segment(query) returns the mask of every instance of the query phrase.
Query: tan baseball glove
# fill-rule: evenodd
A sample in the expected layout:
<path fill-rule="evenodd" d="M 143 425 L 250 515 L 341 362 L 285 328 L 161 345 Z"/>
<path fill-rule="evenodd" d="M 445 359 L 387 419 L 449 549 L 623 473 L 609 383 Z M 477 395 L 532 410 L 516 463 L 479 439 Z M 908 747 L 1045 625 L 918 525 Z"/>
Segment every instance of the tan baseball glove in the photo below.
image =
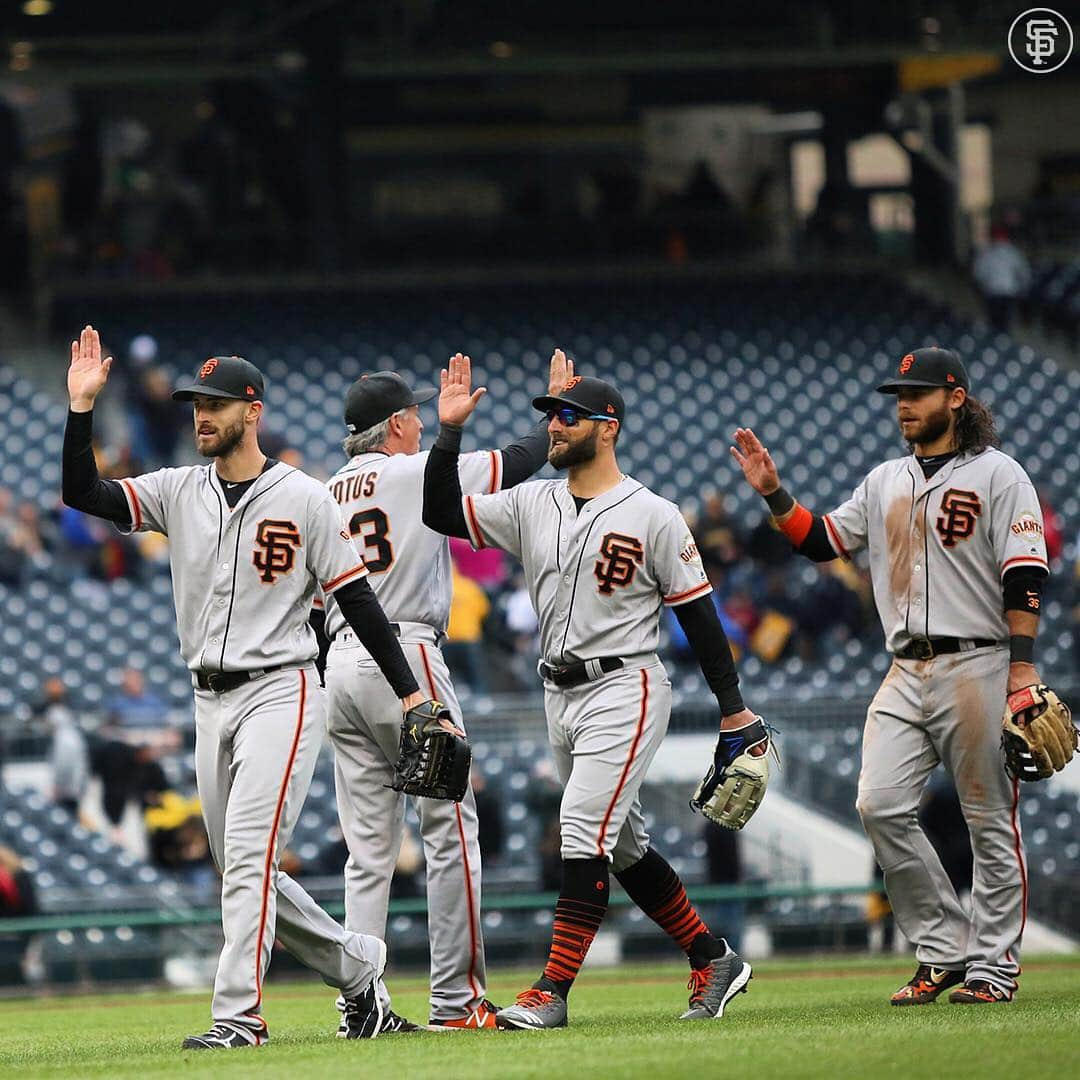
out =
<path fill-rule="evenodd" d="M 759 715 L 753 722 L 742 728 L 720 732 L 712 764 L 690 800 L 691 807 L 715 823 L 729 829 L 739 830 L 748 822 L 762 801 L 769 781 L 770 771 L 767 752 L 772 745 L 764 720 Z M 765 746 L 766 752 L 751 755 L 750 750 Z"/>
<path fill-rule="evenodd" d="M 1072 722 L 1070 709 L 1047 685 L 1037 684 L 1016 691 L 1007 697 L 1001 740 L 1007 774 L 1014 779 L 1033 781 L 1049 778 L 1055 771 L 1061 771 L 1072 758 L 1078 746 L 1078 733 Z"/>

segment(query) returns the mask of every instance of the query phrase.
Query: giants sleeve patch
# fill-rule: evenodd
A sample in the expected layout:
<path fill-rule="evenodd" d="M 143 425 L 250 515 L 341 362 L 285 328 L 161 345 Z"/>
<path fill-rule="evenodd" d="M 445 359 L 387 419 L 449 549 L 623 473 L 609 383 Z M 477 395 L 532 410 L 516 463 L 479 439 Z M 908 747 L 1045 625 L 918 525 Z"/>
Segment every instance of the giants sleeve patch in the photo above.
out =
<path fill-rule="evenodd" d="M 1043 526 L 1032 513 L 1024 512 L 1009 526 L 1012 533 L 1022 538 L 1032 538 L 1043 535 Z"/>

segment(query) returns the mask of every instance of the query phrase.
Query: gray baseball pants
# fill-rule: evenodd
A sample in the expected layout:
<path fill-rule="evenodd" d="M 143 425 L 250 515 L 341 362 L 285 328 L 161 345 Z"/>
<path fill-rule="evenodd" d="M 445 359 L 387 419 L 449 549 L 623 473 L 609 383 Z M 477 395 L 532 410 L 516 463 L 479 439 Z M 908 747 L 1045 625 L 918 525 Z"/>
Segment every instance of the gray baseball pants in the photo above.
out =
<path fill-rule="evenodd" d="M 1004 769 L 1000 735 L 1009 665 L 1008 649 L 996 647 L 920 660 L 895 660 L 871 704 L 866 721 L 857 808 L 874 847 L 898 926 L 915 947 L 918 962 L 965 972 L 968 979 L 984 979 L 1011 996 L 1017 988 L 1021 938 L 1026 918 L 1027 872 L 1018 814 L 1018 783 L 1009 779 Z M 955 782 L 971 838 L 974 866 L 970 916 L 965 913 L 937 855 L 918 822 L 917 809 L 926 781 L 940 761 Z"/>

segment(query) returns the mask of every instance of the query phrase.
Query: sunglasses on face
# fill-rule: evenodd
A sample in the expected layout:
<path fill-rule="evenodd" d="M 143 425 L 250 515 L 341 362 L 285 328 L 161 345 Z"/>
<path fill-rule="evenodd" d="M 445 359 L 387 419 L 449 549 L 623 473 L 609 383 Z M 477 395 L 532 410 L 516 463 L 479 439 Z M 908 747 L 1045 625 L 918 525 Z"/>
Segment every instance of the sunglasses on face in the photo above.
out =
<path fill-rule="evenodd" d="M 561 424 L 566 427 L 574 427 L 582 420 L 602 420 L 606 421 L 615 420 L 615 417 L 598 414 L 585 414 L 569 408 L 547 410 L 545 415 L 549 424 L 553 419 L 558 418 Z"/>

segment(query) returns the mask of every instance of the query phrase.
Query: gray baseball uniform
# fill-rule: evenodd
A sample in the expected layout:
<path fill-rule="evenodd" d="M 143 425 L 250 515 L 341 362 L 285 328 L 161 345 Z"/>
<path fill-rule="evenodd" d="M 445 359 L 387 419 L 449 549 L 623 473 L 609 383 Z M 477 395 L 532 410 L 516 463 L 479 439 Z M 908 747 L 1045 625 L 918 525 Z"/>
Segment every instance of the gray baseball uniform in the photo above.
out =
<path fill-rule="evenodd" d="M 550 742 L 565 790 L 560 810 L 562 860 L 607 858 L 616 873 L 640 860 L 650 846 L 638 792 L 669 723 L 671 686 L 658 654 L 660 608 L 689 602 L 712 591 L 695 544 L 679 509 L 628 476 L 612 489 L 586 503 L 579 512 L 565 480 L 537 481 L 491 495 L 464 495 L 463 509 L 473 546 L 497 545 L 522 560 L 529 593 L 539 618 L 543 662 L 553 666 L 590 660 L 592 680 L 568 689 L 545 680 L 545 704 Z M 600 659 L 620 657 L 623 667 L 605 673 Z"/>
<path fill-rule="evenodd" d="M 334 641 L 327 659 L 326 682 L 329 700 L 329 732 L 334 746 L 338 809 L 349 853 L 346 869 L 346 928 L 380 936 L 385 934 L 390 884 L 403 834 L 405 797 L 390 789 L 402 725 L 400 705 L 373 660 L 348 627 L 336 603 L 327 603 L 326 633 Z M 446 630 L 451 600 L 451 564 L 448 540 L 423 525 L 422 492 L 427 453 L 389 455 L 375 451 L 353 457 L 327 484 L 365 557 L 371 584 L 389 618 L 397 625 L 401 645 L 422 690 L 446 705 L 461 730 L 465 725 L 447 667 L 438 646 Z M 426 860 L 431 973 L 431 1019 L 437 1021 L 469 1021 L 486 995 L 486 968 L 480 916 L 481 867 L 475 801 L 470 788 L 462 802 L 416 799 Z M 458 464 L 463 491 L 496 492 L 502 484 L 502 462 L 499 450 L 462 454 Z"/>
<path fill-rule="evenodd" d="M 902 651 L 916 639 L 954 637 L 967 643 L 962 652 L 922 659 L 896 659 L 871 704 L 865 729 L 857 808 L 875 848 L 899 927 L 917 947 L 919 962 L 965 971 L 968 979 L 984 979 L 1010 995 L 1016 990 L 1021 937 L 1026 915 L 1026 867 L 1017 811 L 1018 785 L 1005 774 L 999 742 L 1009 665 L 1008 626 L 1003 613 L 1001 578 L 1011 566 L 1047 567 L 1041 511 L 1036 493 L 1023 468 L 998 450 L 953 457 L 927 481 L 913 456 L 887 462 L 872 470 L 847 502 L 823 518 L 834 550 L 843 557 L 865 546 L 869 552 L 874 594 L 890 652 Z M 940 760 L 954 778 L 970 833 L 975 862 L 971 917 L 965 914 L 933 848 L 918 825 L 916 810 L 923 786 Z M 996 644 L 978 648 L 979 639 Z"/>
<path fill-rule="evenodd" d="M 221 906 L 225 942 L 217 970 L 212 1007 L 214 1019 L 245 1028 L 260 1042 L 267 1030 L 261 1016 L 262 984 L 276 934 L 291 952 L 350 998 L 365 988 L 375 974 L 382 942 L 342 928 L 277 866 L 309 787 L 325 724 L 326 704 L 313 663 L 318 644 L 306 618 L 317 583 L 327 595 L 367 574 L 332 497 L 318 481 L 279 462 L 264 472 L 229 510 L 212 465 L 165 469 L 122 481 L 133 530 L 160 531 L 170 537 L 169 554 L 182 655 L 191 671 L 268 672 L 224 693 L 195 689 L 197 783 L 213 858 L 223 877 Z"/>

